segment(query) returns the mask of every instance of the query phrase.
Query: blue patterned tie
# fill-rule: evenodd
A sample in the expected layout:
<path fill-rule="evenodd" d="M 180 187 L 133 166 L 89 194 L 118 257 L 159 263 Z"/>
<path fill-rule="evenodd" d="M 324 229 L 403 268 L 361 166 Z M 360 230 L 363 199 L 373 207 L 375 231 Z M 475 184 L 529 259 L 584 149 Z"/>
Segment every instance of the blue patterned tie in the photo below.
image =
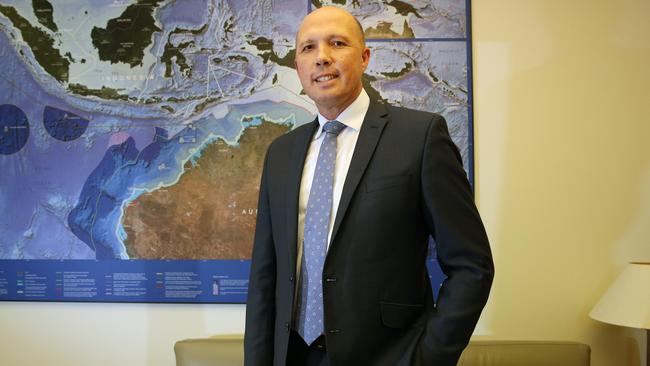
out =
<path fill-rule="evenodd" d="M 308 201 L 304 228 L 303 251 L 301 270 L 301 293 L 298 305 L 298 331 L 305 342 L 309 345 L 324 332 L 323 313 L 322 274 L 327 247 L 327 242 L 332 204 L 333 181 L 337 147 L 337 136 L 346 126 L 338 121 L 329 121 L 322 127 L 325 134 L 319 153 L 314 174 Z"/>

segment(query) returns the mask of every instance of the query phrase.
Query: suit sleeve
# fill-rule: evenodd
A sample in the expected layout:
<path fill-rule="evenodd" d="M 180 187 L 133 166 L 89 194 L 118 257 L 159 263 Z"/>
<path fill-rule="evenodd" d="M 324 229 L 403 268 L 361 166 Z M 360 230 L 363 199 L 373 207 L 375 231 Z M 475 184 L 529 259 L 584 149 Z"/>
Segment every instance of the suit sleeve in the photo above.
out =
<path fill-rule="evenodd" d="M 265 159 L 260 187 L 256 226 L 251 264 L 246 312 L 246 319 L 244 343 L 244 366 L 259 366 L 272 365 L 273 361 L 275 310 L 276 258 L 272 234 L 272 227 L 270 211 L 268 180 L 268 164 L 270 152 L 270 147 Z"/>
<path fill-rule="evenodd" d="M 429 231 L 436 241 L 437 257 L 442 270 L 447 277 L 440 289 L 434 313 L 429 319 L 419 347 L 426 365 L 456 365 L 462 351 L 468 342 L 488 297 L 494 273 L 494 267 L 486 233 L 475 205 L 472 192 L 464 170 L 459 152 L 450 137 L 445 120 L 441 117 L 436 115 L 428 129 L 423 153 L 421 182 L 423 198 L 422 202 L 423 210 Z"/>

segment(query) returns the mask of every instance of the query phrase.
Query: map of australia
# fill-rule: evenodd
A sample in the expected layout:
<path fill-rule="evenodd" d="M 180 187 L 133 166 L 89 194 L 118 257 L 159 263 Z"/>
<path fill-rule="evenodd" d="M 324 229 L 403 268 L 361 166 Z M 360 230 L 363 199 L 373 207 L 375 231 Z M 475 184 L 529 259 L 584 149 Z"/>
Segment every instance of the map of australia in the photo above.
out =
<path fill-rule="evenodd" d="M 0 7 L 0 209 L 6 214 L 0 220 L 0 259 L 249 259 L 251 253 L 262 164 L 267 147 L 274 138 L 314 119 L 316 109 L 303 91 L 293 67 L 294 39 L 300 19 L 313 8 L 330 5 L 346 7 L 361 20 L 372 56 L 362 83 L 371 98 L 413 108 L 440 113 L 447 119 L 452 137 L 461 151 L 466 169 L 470 169 L 470 115 L 466 32 L 466 1 L 453 0 L 415 1 L 303 1 L 137 0 L 93 1 L 3 0 Z"/>

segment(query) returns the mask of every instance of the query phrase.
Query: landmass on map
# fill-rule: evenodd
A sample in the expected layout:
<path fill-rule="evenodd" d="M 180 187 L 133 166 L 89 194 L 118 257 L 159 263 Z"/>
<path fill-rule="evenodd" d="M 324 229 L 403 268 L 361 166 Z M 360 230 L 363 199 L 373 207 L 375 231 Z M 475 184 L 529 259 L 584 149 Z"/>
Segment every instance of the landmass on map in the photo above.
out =
<path fill-rule="evenodd" d="M 34 11 L 39 23 L 41 24 L 53 32 L 57 32 L 58 28 L 53 18 L 53 8 L 51 4 L 48 0 L 33 0 L 32 4 Z"/>
<path fill-rule="evenodd" d="M 274 138 L 313 119 L 311 113 L 293 104 L 267 101 L 228 106 L 227 114 L 219 118 L 209 115 L 194 122 L 172 136 L 163 128 L 157 128 L 152 141 L 140 150 L 131 136 L 126 135 L 112 144 L 86 180 L 76 203 L 68 215 L 68 225 L 73 234 L 94 251 L 98 259 L 140 258 L 177 259 L 184 258 L 239 259 L 250 254 L 261 167 L 266 149 Z"/>
<path fill-rule="evenodd" d="M 11 22 L 20 32 L 23 39 L 29 46 L 39 64 L 53 77 L 61 82 L 66 82 L 68 78 L 70 60 L 61 55 L 60 51 L 56 48 L 54 38 L 49 34 L 39 27 L 33 25 L 17 12 L 15 8 L 8 6 L 0 5 L 0 13 L 7 17 Z"/>
<path fill-rule="evenodd" d="M 141 195 L 126 207 L 123 222 L 127 237 L 124 242 L 129 258 L 148 259 L 245 259 L 251 256 L 260 178 L 265 151 L 272 140 L 289 130 L 289 126 L 263 121 L 258 125 L 253 125 L 245 129 L 237 146 L 231 146 L 221 139 L 217 139 L 203 150 L 198 159 L 184 163 L 185 172 L 176 184 Z"/>
<path fill-rule="evenodd" d="M 119 17 L 109 20 L 105 28 L 97 27 L 92 28 L 91 37 L 94 45 L 99 52 L 99 59 L 113 63 L 122 62 L 131 66 L 142 65 L 142 60 L 144 56 L 144 49 L 151 44 L 152 38 L 152 34 L 162 30 L 156 26 L 152 13 L 162 0 L 138 0 L 135 4 L 129 5 Z"/>
<path fill-rule="evenodd" d="M 317 8 L 327 5 L 342 6 L 358 18 L 364 29 L 366 38 L 371 39 L 400 38 L 464 38 L 466 34 L 466 0 L 439 0 L 435 1 L 423 0 L 402 1 L 398 0 L 371 0 L 367 1 L 351 0 L 312 0 L 312 5 Z"/>

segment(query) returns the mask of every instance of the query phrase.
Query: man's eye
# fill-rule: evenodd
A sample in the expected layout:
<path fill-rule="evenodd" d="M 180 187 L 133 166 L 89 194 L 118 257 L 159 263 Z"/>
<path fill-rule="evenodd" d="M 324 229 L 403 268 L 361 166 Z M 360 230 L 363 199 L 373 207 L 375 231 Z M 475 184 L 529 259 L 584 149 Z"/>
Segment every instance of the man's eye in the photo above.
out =
<path fill-rule="evenodd" d="M 341 47 L 345 45 L 346 44 L 342 41 L 333 41 L 333 45 L 339 47 Z"/>
<path fill-rule="evenodd" d="M 314 47 L 311 45 L 305 45 L 302 49 L 303 52 L 306 51 L 310 50 Z"/>

